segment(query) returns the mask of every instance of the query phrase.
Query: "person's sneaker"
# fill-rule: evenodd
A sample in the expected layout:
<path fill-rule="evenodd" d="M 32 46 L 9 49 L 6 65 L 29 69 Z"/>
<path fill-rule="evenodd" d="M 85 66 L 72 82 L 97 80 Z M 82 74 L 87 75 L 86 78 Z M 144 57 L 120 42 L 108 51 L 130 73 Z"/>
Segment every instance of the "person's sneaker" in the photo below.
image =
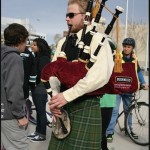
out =
<path fill-rule="evenodd" d="M 109 148 L 109 150 L 116 150 L 114 149 L 116 148 L 113 147 Z"/>
<path fill-rule="evenodd" d="M 39 135 L 36 136 L 30 140 L 33 142 L 45 141 L 47 139 Z"/>
<path fill-rule="evenodd" d="M 107 142 L 112 142 L 113 141 L 113 137 L 114 133 L 112 134 L 108 134 L 107 137 Z"/>
<path fill-rule="evenodd" d="M 134 139 L 138 139 L 138 135 L 136 135 L 132 130 L 131 133 L 130 133 Z"/>
<path fill-rule="evenodd" d="M 38 135 L 35 133 L 31 133 L 31 134 L 26 137 L 29 138 L 33 138 Z"/>

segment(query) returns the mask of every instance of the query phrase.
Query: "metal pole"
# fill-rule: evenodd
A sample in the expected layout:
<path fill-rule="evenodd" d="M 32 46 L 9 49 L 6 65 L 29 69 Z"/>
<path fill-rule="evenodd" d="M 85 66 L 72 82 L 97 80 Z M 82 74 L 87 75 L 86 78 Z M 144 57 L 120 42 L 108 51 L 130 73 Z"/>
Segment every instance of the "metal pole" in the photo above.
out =
<path fill-rule="evenodd" d="M 146 54 L 145 66 L 145 70 L 146 72 L 149 68 L 149 56 L 148 58 L 149 54 L 149 21 L 147 24 L 148 29 L 147 36 L 147 46 L 145 56 Z M 148 2 L 148 11 L 149 9 L 149 0 Z M 148 21 L 149 19 L 149 14 L 148 16 Z"/>
<path fill-rule="evenodd" d="M 125 39 L 127 36 L 127 28 L 128 16 L 128 0 L 127 0 L 126 7 L 126 20 L 125 33 Z"/>
<path fill-rule="evenodd" d="M 132 27 L 133 29 L 134 20 L 133 22 L 134 18 L 133 20 L 134 16 L 134 0 L 133 0 L 133 4 L 132 13 Z"/>
<path fill-rule="evenodd" d="M 147 36 L 147 46 L 145 56 L 146 54 L 145 65 L 145 71 L 147 71 L 148 65 L 148 55 L 149 57 L 148 53 L 149 45 L 148 46 L 149 38 L 149 33 Z"/>

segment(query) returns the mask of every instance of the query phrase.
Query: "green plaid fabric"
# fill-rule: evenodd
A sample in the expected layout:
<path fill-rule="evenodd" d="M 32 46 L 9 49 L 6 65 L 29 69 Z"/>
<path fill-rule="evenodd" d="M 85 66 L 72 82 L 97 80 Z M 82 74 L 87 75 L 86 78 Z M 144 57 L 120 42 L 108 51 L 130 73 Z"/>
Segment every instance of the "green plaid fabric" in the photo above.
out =
<path fill-rule="evenodd" d="M 51 135 L 51 139 L 50 141 L 48 150 L 101 150 L 101 125 L 102 127 L 101 120 L 101 110 L 99 106 L 99 98 L 89 98 L 91 99 L 77 100 L 76 100 L 66 105 L 64 108 L 68 113 L 70 118 L 71 124 L 71 133 L 64 139 L 59 140 L 55 138 L 53 134 Z"/>

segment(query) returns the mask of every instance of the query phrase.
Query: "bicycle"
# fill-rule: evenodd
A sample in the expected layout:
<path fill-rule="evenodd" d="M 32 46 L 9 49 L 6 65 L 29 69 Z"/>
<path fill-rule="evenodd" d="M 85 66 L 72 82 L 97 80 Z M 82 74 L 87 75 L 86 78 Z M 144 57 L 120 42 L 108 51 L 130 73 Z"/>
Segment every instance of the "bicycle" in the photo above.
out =
<path fill-rule="evenodd" d="M 26 114 L 26 116 L 29 121 L 30 122 L 35 125 L 37 124 L 37 121 L 35 117 L 34 118 L 36 111 L 34 110 L 36 110 L 35 106 L 32 100 L 31 91 L 29 93 L 29 97 L 27 101 L 26 104 L 25 108 Z M 52 117 L 53 117 L 51 112 L 46 111 L 47 121 L 47 126 L 51 128 L 52 128 Z M 28 105 L 30 103 L 30 106 Z M 27 102 L 29 102 L 28 103 L 27 105 Z"/>
<path fill-rule="evenodd" d="M 117 118 L 116 125 L 117 123 L 120 130 L 121 131 L 125 131 L 125 132 L 130 138 L 133 142 L 137 144 L 142 146 L 146 146 L 149 145 L 149 116 L 149 104 L 145 103 L 147 102 L 140 101 L 142 102 L 136 102 L 140 99 L 141 95 L 141 92 L 142 86 L 139 91 L 139 95 L 136 93 L 133 94 L 131 103 L 128 108 L 126 114 L 124 110 L 119 113 Z M 129 116 L 132 115 L 132 132 L 133 132 L 139 137 L 135 138 L 133 137 L 131 133 L 131 130 L 129 126 Z M 121 128 L 121 126 L 119 122 L 119 119 L 122 114 L 125 114 L 125 121 L 124 128 Z"/>

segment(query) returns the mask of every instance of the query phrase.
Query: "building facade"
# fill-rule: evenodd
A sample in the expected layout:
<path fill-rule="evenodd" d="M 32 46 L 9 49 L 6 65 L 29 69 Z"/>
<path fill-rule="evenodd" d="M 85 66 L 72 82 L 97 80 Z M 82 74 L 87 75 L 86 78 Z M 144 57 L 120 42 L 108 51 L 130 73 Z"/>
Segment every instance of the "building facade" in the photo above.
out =
<path fill-rule="evenodd" d="M 4 39 L 3 34 L 4 34 L 4 30 L 9 24 L 14 23 L 18 23 L 24 26 L 26 26 L 24 27 L 28 30 L 29 34 L 29 39 L 28 44 L 32 43 L 33 39 L 37 38 L 38 37 L 42 38 L 46 40 L 46 34 L 37 32 L 34 28 L 30 23 L 28 18 L 23 19 L 9 18 L 5 17 L 1 17 L 1 43 L 4 43 Z"/>

